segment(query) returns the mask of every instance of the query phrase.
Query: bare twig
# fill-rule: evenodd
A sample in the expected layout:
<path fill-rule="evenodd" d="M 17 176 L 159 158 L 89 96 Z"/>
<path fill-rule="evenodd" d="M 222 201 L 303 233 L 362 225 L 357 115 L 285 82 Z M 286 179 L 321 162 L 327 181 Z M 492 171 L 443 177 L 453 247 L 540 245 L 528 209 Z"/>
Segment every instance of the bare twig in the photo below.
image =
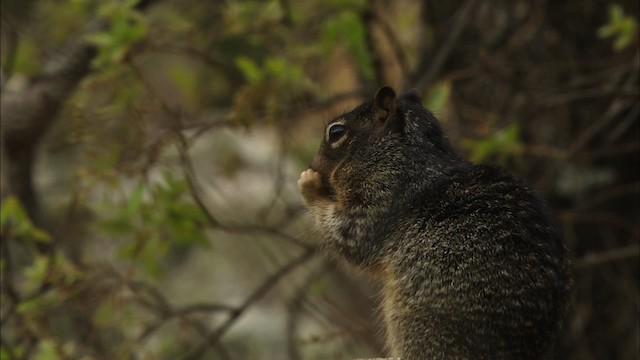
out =
<path fill-rule="evenodd" d="M 564 158 L 558 160 L 550 166 L 541 178 L 538 186 L 543 189 L 548 187 L 559 169 L 569 160 L 577 154 L 598 134 L 615 119 L 617 118 L 620 113 L 627 109 L 633 100 L 624 98 L 623 96 L 618 96 L 612 100 L 609 106 L 603 115 L 577 137 L 570 146 L 565 154 Z M 635 66 L 629 73 L 627 78 L 624 82 L 621 87 L 624 88 L 630 87 L 637 82 L 637 78 L 640 67 L 640 52 L 635 55 Z"/>
<path fill-rule="evenodd" d="M 436 54 L 432 57 L 430 61 L 419 62 L 417 67 L 411 79 L 407 79 L 405 88 L 415 88 L 423 90 L 433 83 L 436 77 L 439 73 L 445 61 L 453 49 L 462 32 L 470 21 L 472 12 L 477 0 L 466 0 L 459 8 L 455 16 L 455 20 L 451 28 L 447 31 L 447 35 L 443 40 Z M 424 54 L 422 58 L 427 58 Z M 417 77 L 417 80 L 411 80 Z"/>
<path fill-rule="evenodd" d="M 589 197 L 589 198 L 575 206 L 575 211 L 584 211 L 595 207 L 606 201 L 628 195 L 636 195 L 640 193 L 640 182 L 636 182 L 606 189 L 600 192 Z"/>
<path fill-rule="evenodd" d="M 224 224 L 215 217 L 204 200 L 191 159 L 188 153 L 186 140 L 180 132 L 178 135 L 180 143 L 178 150 L 181 161 L 181 165 L 187 181 L 191 195 L 195 202 L 208 218 L 210 225 L 227 232 L 234 233 L 243 233 L 266 234 L 274 236 L 300 247 L 310 250 L 314 247 L 303 242 L 299 239 L 282 232 L 279 228 L 275 228 L 264 225 L 238 224 L 240 225 L 228 224 Z"/>
<path fill-rule="evenodd" d="M 325 263 L 310 273 L 296 291 L 295 294 L 291 299 L 288 306 L 288 315 L 287 320 L 286 335 L 288 352 L 290 360 L 297 360 L 301 358 L 295 339 L 298 325 L 298 318 L 301 313 L 305 299 L 307 298 L 310 287 L 329 271 L 330 267 L 328 262 Z"/>
<path fill-rule="evenodd" d="M 615 261 L 631 258 L 635 258 L 640 257 L 640 246 L 636 245 L 630 245 L 628 246 L 609 250 L 584 256 L 574 262 L 574 267 L 577 269 L 582 269 Z"/>
<path fill-rule="evenodd" d="M 640 228 L 634 223 L 623 218 L 612 212 L 585 212 L 585 213 L 568 210 L 562 212 L 558 215 L 569 229 L 574 229 L 574 224 L 578 222 L 591 224 L 598 223 L 626 231 L 632 236 L 636 237 L 640 236 Z"/>
<path fill-rule="evenodd" d="M 383 53 L 378 45 L 375 33 L 372 13 L 375 6 L 375 0 L 369 0 L 367 3 L 367 8 L 360 13 L 361 20 L 366 29 L 365 34 L 366 45 L 371 57 L 371 60 L 373 67 L 375 79 L 374 80 L 375 83 L 385 83 L 389 80 L 386 75 L 386 68 L 383 63 Z"/>
<path fill-rule="evenodd" d="M 256 302 L 260 299 L 270 290 L 276 286 L 278 282 L 296 268 L 306 262 L 313 257 L 314 251 L 310 250 L 306 250 L 299 256 L 291 261 L 269 277 L 252 293 L 247 297 L 245 301 L 232 312 L 227 320 L 214 331 L 208 334 L 202 344 L 197 347 L 182 358 L 185 360 L 195 360 L 201 358 L 209 346 L 214 346 L 218 343 L 220 339 L 233 325 L 244 312 Z"/>
<path fill-rule="evenodd" d="M 402 79 L 406 79 L 408 76 L 410 71 L 406 54 L 398 38 L 392 28 L 376 10 L 372 8 L 369 14 L 371 16 L 371 20 L 375 21 L 380 27 L 383 33 L 386 37 L 392 49 L 397 62 L 400 68 L 401 72 Z"/>

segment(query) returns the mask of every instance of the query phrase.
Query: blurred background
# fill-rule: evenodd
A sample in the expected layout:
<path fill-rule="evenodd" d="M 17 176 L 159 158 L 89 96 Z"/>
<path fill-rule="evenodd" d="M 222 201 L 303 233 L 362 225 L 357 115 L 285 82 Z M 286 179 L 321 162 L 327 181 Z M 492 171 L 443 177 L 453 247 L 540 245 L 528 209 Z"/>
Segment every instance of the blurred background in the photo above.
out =
<path fill-rule="evenodd" d="M 380 85 L 390 84 L 399 92 L 413 87 L 422 91 L 424 104 L 437 115 L 457 150 L 473 161 L 502 164 L 532 184 L 553 208 L 572 255 L 576 282 L 574 303 L 563 332 L 549 353 L 549 359 L 639 359 L 640 135 L 638 1 L 564 1 L 536 0 L 456 1 L 312 0 L 216 1 L 190 0 L 1 0 L 1 106 L 2 166 L 1 249 L 1 359 L 346 359 L 383 356 L 376 284 L 316 252 L 320 240 L 301 204 L 295 182 L 318 148 L 326 121 L 369 99 Z"/>

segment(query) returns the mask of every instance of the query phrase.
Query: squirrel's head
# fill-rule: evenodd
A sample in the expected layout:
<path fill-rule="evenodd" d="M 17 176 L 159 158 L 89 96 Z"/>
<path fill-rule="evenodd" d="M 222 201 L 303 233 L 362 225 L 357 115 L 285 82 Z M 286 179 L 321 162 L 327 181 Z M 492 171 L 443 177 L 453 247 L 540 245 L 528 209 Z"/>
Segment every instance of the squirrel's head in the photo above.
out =
<path fill-rule="evenodd" d="M 397 98 L 394 90 L 390 87 L 384 86 L 379 89 L 371 101 L 364 103 L 353 110 L 338 117 L 329 122 L 325 129 L 324 136 L 319 150 L 309 166 L 321 174 L 325 187 L 330 195 L 336 195 L 336 190 L 352 187 L 360 184 L 371 185 L 372 180 L 383 188 L 387 188 L 384 182 L 385 177 L 390 181 L 390 177 L 407 175 L 406 167 L 422 167 L 425 172 L 431 168 L 436 169 L 453 160 L 460 160 L 453 151 L 434 116 L 420 104 L 421 96 L 417 90 L 412 90 Z"/>

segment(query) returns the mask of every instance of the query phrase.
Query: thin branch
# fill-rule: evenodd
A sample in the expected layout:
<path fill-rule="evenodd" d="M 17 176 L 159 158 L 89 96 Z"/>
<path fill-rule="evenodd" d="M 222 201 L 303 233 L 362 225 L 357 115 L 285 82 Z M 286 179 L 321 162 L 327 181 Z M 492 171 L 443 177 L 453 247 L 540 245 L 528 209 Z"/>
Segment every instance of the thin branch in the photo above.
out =
<path fill-rule="evenodd" d="M 365 87 L 358 88 L 339 93 L 323 99 L 318 99 L 300 104 L 294 104 L 287 108 L 282 109 L 281 117 L 282 123 L 287 123 L 289 119 L 303 116 L 314 111 L 325 109 L 343 101 L 353 99 L 360 99 L 371 94 L 373 90 Z M 213 116 L 203 116 L 204 120 L 195 120 L 192 125 L 184 126 L 182 130 L 194 129 L 195 133 L 189 136 L 187 140 L 191 141 L 205 134 L 212 129 L 218 129 L 222 127 L 242 127 L 247 126 L 237 120 L 237 115 L 231 111 L 229 112 L 222 112 Z M 267 116 L 266 112 L 257 112 L 254 114 L 256 123 Z"/>
<path fill-rule="evenodd" d="M 294 338 L 297 332 L 298 324 L 298 318 L 301 312 L 303 305 L 309 294 L 309 288 L 312 286 L 330 270 L 330 263 L 325 261 L 322 265 L 310 273 L 296 291 L 294 295 L 289 302 L 287 312 L 288 313 L 286 329 L 286 335 L 288 354 L 290 360 L 297 360 L 302 358 L 296 345 Z"/>
<path fill-rule="evenodd" d="M 601 223 L 611 227 L 623 230 L 627 232 L 631 235 L 637 237 L 640 235 L 640 228 L 632 222 L 628 221 L 612 212 L 592 212 L 582 213 L 569 210 L 560 213 L 559 216 L 567 225 L 572 226 L 577 222 L 587 223 L 591 224 L 596 223 Z"/>
<path fill-rule="evenodd" d="M 420 90 L 423 90 L 432 84 L 439 73 L 445 61 L 453 49 L 457 41 L 471 19 L 472 11 L 478 0 L 467 0 L 464 4 L 460 6 L 455 16 L 455 20 L 451 28 L 447 31 L 447 36 L 443 41 L 436 54 L 427 62 L 419 63 L 417 68 L 413 73 L 412 79 L 418 77 L 417 81 L 412 81 L 411 79 L 407 79 L 405 88 L 410 88 L 414 87 Z M 428 64 L 428 68 L 422 68 Z"/>
<path fill-rule="evenodd" d="M 537 188 L 543 189 L 547 188 L 551 183 L 558 170 L 569 160 L 575 156 L 597 135 L 616 118 L 622 112 L 627 109 L 634 100 L 626 98 L 622 96 L 618 96 L 612 100 L 609 106 L 603 115 L 596 121 L 582 132 L 572 143 L 565 154 L 564 158 L 558 160 L 550 166 L 541 178 Z M 627 78 L 621 86 L 621 88 L 627 88 L 633 86 L 637 81 L 638 72 L 640 71 L 640 52 L 637 52 L 635 58 L 636 64 L 629 74 Z"/>
<path fill-rule="evenodd" d="M 542 105 L 550 107 L 559 106 L 566 106 L 567 103 L 574 102 L 580 100 L 586 100 L 610 96 L 612 95 L 627 96 L 633 98 L 637 98 L 639 94 L 638 90 L 632 87 L 624 88 L 618 88 L 611 86 L 598 86 L 594 88 L 584 89 L 580 89 L 573 91 L 541 94 L 534 99 Z"/>
<path fill-rule="evenodd" d="M 392 28 L 373 7 L 370 11 L 371 20 L 375 21 L 380 27 L 383 33 L 387 38 L 392 49 L 397 62 L 401 70 L 402 79 L 406 79 L 409 75 L 410 71 L 406 54 L 398 38 Z"/>
<path fill-rule="evenodd" d="M 384 83 L 388 81 L 385 72 L 385 67 L 383 63 L 383 52 L 377 44 L 372 18 L 373 18 L 372 12 L 374 11 L 374 0 L 369 0 L 367 3 L 367 7 L 361 12 L 360 17 L 365 29 L 365 39 L 367 50 L 369 51 L 375 75 L 374 82 L 377 83 Z"/>
<path fill-rule="evenodd" d="M 181 165 L 192 197 L 198 206 L 204 213 L 211 225 L 218 229 L 231 233 L 241 233 L 246 234 L 250 233 L 261 234 L 267 234 L 275 236 L 281 239 L 308 250 L 313 250 L 314 247 L 301 241 L 298 237 L 291 236 L 283 232 L 278 228 L 260 225 L 242 224 L 224 224 L 215 217 L 204 200 L 190 156 L 188 154 L 187 144 L 186 140 L 182 134 L 178 132 L 179 146 L 178 150 L 181 161 Z"/>
<path fill-rule="evenodd" d="M 309 250 L 305 250 L 303 254 L 293 260 L 276 272 L 267 278 L 253 293 L 249 295 L 244 302 L 231 313 L 229 318 L 221 325 L 217 329 L 206 336 L 204 342 L 183 357 L 183 360 L 196 360 L 201 358 L 209 347 L 217 344 L 222 336 L 232 327 L 241 315 L 268 292 L 277 285 L 278 282 L 299 266 L 303 264 L 313 257 L 315 251 Z"/>
<path fill-rule="evenodd" d="M 183 122 L 181 119 L 181 114 L 179 110 L 172 109 L 147 81 L 138 67 L 132 60 L 130 65 L 136 75 L 141 82 L 148 90 L 160 103 L 164 110 L 174 119 L 173 132 L 177 139 L 177 149 L 180 159 L 180 164 L 189 189 L 190 195 L 207 218 L 209 225 L 221 230 L 231 233 L 242 233 L 267 234 L 275 236 L 307 250 L 314 250 L 314 246 L 305 243 L 296 237 L 287 234 L 281 230 L 279 224 L 270 227 L 262 225 L 242 224 L 223 224 L 213 213 L 204 199 L 203 192 L 199 183 L 198 178 L 189 153 L 189 141 L 184 134 Z M 336 101 L 345 97 L 353 96 L 356 92 L 346 92 L 348 93 L 339 94 L 326 100 L 327 101 Z M 205 132 L 200 132 L 195 136 L 199 136 Z M 227 118 L 226 121 L 233 121 Z"/>
<path fill-rule="evenodd" d="M 577 269 L 583 269 L 589 267 L 605 264 L 610 262 L 632 258 L 636 258 L 640 257 L 640 246 L 636 245 L 630 245 L 628 246 L 609 250 L 597 253 L 586 255 L 574 262 L 574 267 Z"/>
<path fill-rule="evenodd" d="M 618 198 L 629 195 L 636 195 L 640 193 L 640 182 L 631 183 L 611 188 L 606 189 L 589 197 L 584 201 L 576 205 L 574 209 L 578 212 L 593 208 L 600 204 L 613 199 Z"/>
<path fill-rule="evenodd" d="M 632 126 L 637 123 L 640 112 L 640 102 L 636 102 L 631 111 L 627 114 L 626 118 L 619 122 L 619 123 L 614 129 L 610 131 L 605 140 L 610 143 L 615 141 L 621 136 Z"/>

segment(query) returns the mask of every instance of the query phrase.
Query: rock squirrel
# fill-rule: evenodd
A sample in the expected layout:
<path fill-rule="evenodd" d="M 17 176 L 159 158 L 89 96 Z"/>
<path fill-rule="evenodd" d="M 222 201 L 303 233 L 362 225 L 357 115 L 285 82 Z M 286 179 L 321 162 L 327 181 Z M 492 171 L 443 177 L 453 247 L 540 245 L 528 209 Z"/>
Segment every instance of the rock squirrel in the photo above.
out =
<path fill-rule="evenodd" d="M 493 166 L 472 164 L 455 153 L 434 116 L 421 105 L 419 92 L 413 91 L 398 98 L 391 87 L 381 87 L 373 99 L 331 121 L 326 128 L 323 141 L 309 168 L 301 174 L 298 184 L 304 201 L 324 237 L 323 248 L 372 275 L 382 283 L 382 305 L 389 355 L 407 360 L 422 359 L 541 359 L 558 331 L 564 315 L 571 285 L 565 248 L 549 212 L 540 198 L 533 190 L 506 171 Z"/>

